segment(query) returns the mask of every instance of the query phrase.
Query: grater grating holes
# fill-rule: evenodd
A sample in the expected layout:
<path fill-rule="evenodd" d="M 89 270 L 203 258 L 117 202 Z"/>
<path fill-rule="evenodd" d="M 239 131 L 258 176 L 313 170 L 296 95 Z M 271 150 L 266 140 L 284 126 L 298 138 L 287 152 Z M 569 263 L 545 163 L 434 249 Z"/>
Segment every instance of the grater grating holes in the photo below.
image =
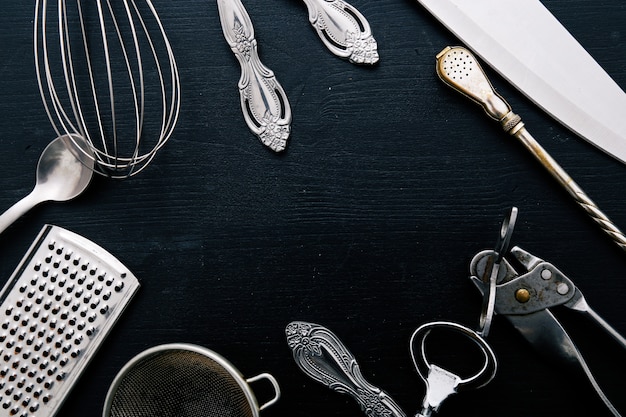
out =
<path fill-rule="evenodd" d="M 85 362 L 85 352 L 89 342 L 98 336 L 110 312 L 109 301 L 115 301 L 125 287 L 122 280 L 127 274 L 120 274 L 120 282 L 97 263 L 83 257 L 73 248 L 51 239 L 44 247 L 36 248 L 38 256 L 28 258 L 30 263 L 21 271 L 21 276 L 13 277 L 14 284 L 9 295 L 3 294 L 3 301 L 0 310 L 0 356 L 5 364 L 0 369 L 0 416 L 36 417 L 35 413 L 47 407 L 59 407 L 63 390 L 60 386 L 72 372 L 80 372 L 76 362 Z"/>

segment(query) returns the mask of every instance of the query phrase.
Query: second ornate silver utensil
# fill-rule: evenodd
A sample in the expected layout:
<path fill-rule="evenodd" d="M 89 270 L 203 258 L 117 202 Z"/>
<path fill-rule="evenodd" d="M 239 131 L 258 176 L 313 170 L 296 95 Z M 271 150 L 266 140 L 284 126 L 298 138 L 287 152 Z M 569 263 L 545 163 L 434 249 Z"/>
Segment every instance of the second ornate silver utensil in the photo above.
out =
<path fill-rule="evenodd" d="M 361 373 L 359 365 L 354 357 L 343 344 L 331 331 L 320 325 L 298 321 L 289 324 L 286 328 L 286 333 L 288 344 L 293 353 L 293 358 L 302 371 L 315 380 L 338 392 L 348 394 L 354 398 L 369 417 L 405 417 L 404 413 L 391 397 L 379 388 L 375 387 L 365 380 Z"/>
<path fill-rule="evenodd" d="M 240 0 L 217 0 L 217 4 L 224 37 L 241 65 L 241 76 L 238 83 L 241 106 L 246 123 L 252 132 L 256 134 L 263 144 L 276 152 L 284 151 L 290 132 L 291 110 L 286 94 L 271 70 L 261 63 L 257 50 L 257 44 L 251 19 Z"/>
<path fill-rule="evenodd" d="M 0 416 L 52 417 L 56 415 L 67 396 L 139 288 L 139 283 L 135 276 L 112 255 L 86 238 L 56 226 L 45 225 L 0 294 L 0 343 L 3 357 L 0 367 Z"/>
<path fill-rule="evenodd" d="M 379 61 L 379 55 L 377 49 L 377 43 L 373 36 L 369 23 L 363 15 L 353 6 L 342 0 L 304 0 L 309 14 L 309 21 L 326 47 L 334 54 L 342 58 L 347 58 L 351 63 L 358 64 L 372 65 Z"/>
<path fill-rule="evenodd" d="M 118 374 L 112 384 L 107 395 L 102 417 L 199 417 L 218 416 L 241 417 L 258 417 L 260 411 L 274 404 L 280 398 L 280 389 L 276 380 L 272 375 L 265 373 L 247 379 L 225 358 L 213 351 L 200 346 L 180 343 L 157 346 L 144 351 L 130 360 Z M 274 397 L 260 406 L 249 384 L 261 380 L 266 380 L 273 386 Z"/>
<path fill-rule="evenodd" d="M 626 237 L 584 192 L 566 172 L 530 134 L 517 114 L 513 113 L 508 103 L 500 96 L 494 90 L 482 69 L 475 58 L 465 47 L 447 47 L 437 55 L 437 72 L 442 81 L 482 106 L 490 117 L 500 122 L 505 131 L 519 140 L 575 200 L 585 211 L 618 246 L 626 251 Z"/>
<path fill-rule="evenodd" d="M 74 135 L 64 135 L 55 139 L 45 148 L 40 157 L 37 167 L 35 188 L 29 194 L 6 211 L 0 217 L 0 234 L 15 221 L 29 210 L 40 203 L 47 201 L 66 201 L 76 197 L 86 189 L 92 179 L 94 163 L 90 148 L 80 136 Z"/>

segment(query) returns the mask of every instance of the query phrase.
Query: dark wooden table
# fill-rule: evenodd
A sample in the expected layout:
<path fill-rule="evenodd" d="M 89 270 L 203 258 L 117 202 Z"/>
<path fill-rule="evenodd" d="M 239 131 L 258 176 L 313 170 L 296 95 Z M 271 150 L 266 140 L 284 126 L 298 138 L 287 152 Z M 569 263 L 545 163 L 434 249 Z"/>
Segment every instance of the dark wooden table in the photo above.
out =
<path fill-rule="evenodd" d="M 432 320 L 450 320 L 475 327 L 481 299 L 468 280 L 469 263 L 476 252 L 493 247 L 505 210 L 516 205 L 521 213 L 512 242 L 555 264 L 577 284 L 593 307 L 622 334 L 626 334 L 626 255 L 614 245 L 526 151 L 483 114 L 482 110 L 443 85 L 434 74 L 435 55 L 445 46 L 460 43 L 414 0 L 352 0 L 371 23 L 382 60 L 375 68 L 356 67 L 329 54 L 309 25 L 304 3 L 293 0 L 247 0 L 246 5 L 254 23 L 263 62 L 273 69 L 289 96 L 293 112 L 292 136 L 285 154 L 277 155 L 265 149 L 244 124 L 238 99 L 239 66 L 222 36 L 215 1 L 155 1 L 179 63 L 182 89 L 181 117 L 173 137 L 145 172 L 121 182 L 97 177 L 86 193 L 70 203 L 44 204 L 27 214 L 0 236 L 0 274 L 7 280 L 44 223 L 56 224 L 89 238 L 119 258 L 142 281 L 142 288 L 59 412 L 62 417 L 99 416 L 110 383 L 123 365 L 137 353 L 161 343 L 184 342 L 202 345 L 224 355 L 246 376 L 271 372 L 282 386 L 282 400 L 262 413 L 266 416 L 362 416 L 355 402 L 308 379 L 293 363 L 283 330 L 292 319 L 321 323 L 335 332 L 357 357 L 365 377 L 391 394 L 410 415 L 418 410 L 424 390 L 409 357 L 408 340 L 415 327 Z M 531 349 L 505 320 L 496 317 L 489 340 L 501 363 L 496 379 L 482 390 L 457 395 L 442 405 L 439 415 L 504 416 L 608 415 L 584 376 L 569 373 Z M 0 16 L 0 207 L 7 208 L 33 188 L 35 165 L 43 148 L 55 135 L 44 112 L 36 85 L 32 51 L 32 3 L 7 1 Z M 617 225 L 626 228 L 626 168 L 556 123 L 489 69 L 493 83 L 524 119 L 529 130 Z M 621 86 L 626 88 L 626 7 L 621 0 L 545 0 L 551 10 Z M 573 333 L 611 399 L 626 413 L 622 381 L 626 355 L 597 328 L 569 312 L 558 315 Z M 450 357 L 465 354 L 450 348 Z"/>

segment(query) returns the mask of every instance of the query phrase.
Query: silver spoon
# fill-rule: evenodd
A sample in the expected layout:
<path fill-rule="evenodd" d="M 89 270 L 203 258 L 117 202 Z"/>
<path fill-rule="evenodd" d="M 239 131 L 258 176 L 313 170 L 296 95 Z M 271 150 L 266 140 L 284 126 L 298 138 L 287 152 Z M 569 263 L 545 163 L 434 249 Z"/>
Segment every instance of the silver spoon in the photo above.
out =
<path fill-rule="evenodd" d="M 288 344 L 292 351 L 294 360 L 300 369 L 310 377 L 337 392 L 347 394 L 353 397 L 359 404 L 368 417 L 406 417 L 406 415 L 395 401 L 384 391 L 368 382 L 361 373 L 360 368 L 354 356 L 350 353 L 345 345 L 328 329 L 318 324 L 299 321 L 294 321 L 289 324 L 285 330 Z"/>
<path fill-rule="evenodd" d="M 32 192 L 12 206 L 0 216 L 0 234 L 20 217 L 32 208 L 40 203 L 48 201 L 55 201 L 60 202 L 69 200 L 79 195 L 86 189 L 93 175 L 94 161 L 91 150 L 83 138 L 77 135 L 64 135 L 56 138 L 45 148 L 40 157 L 37 167 L 36 184 Z"/>

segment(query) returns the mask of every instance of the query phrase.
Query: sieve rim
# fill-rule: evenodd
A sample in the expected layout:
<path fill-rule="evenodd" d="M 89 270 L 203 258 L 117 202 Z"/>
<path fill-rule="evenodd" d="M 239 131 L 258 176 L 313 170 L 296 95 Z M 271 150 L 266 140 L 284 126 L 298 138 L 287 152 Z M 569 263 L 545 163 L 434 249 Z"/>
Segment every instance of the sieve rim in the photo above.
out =
<path fill-rule="evenodd" d="M 234 365 L 221 355 L 212 350 L 198 345 L 186 343 L 172 343 L 155 346 L 143 351 L 135 356 L 124 365 L 122 369 L 118 372 L 110 386 L 105 399 L 103 410 L 102 417 L 109 417 L 114 398 L 120 385 L 130 371 L 136 366 L 148 359 L 168 351 L 182 351 L 193 352 L 204 356 L 216 362 L 233 377 L 244 394 L 254 417 L 259 417 L 260 407 L 252 390 L 247 381 L 241 373 Z M 249 378 L 251 380 L 258 377 Z"/>

